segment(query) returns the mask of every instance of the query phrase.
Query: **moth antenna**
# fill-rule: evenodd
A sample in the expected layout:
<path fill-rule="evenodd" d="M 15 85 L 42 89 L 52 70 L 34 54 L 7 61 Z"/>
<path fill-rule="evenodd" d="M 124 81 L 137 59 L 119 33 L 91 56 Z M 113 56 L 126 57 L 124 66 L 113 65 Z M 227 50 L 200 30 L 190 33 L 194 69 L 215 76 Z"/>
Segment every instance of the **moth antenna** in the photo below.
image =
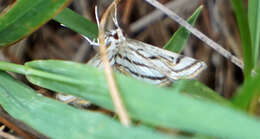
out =
<path fill-rule="evenodd" d="M 96 5 L 95 7 L 95 16 L 98 28 L 100 27 L 100 22 L 99 18 L 98 9 Z"/>
<path fill-rule="evenodd" d="M 120 28 L 119 25 L 117 18 L 117 4 L 115 4 L 115 10 L 113 20 L 114 23 L 117 28 Z"/>

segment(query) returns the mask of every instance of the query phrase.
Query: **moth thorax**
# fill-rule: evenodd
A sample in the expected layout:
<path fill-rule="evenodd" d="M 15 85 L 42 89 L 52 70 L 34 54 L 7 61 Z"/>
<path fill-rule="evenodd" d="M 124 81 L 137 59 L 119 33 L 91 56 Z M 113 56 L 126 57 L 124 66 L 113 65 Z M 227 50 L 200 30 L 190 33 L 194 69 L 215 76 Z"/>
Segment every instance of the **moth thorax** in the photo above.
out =
<path fill-rule="evenodd" d="M 114 44 L 117 44 L 126 40 L 126 39 L 123 32 L 120 28 L 117 28 L 117 29 L 109 31 L 107 34 L 106 39 L 105 37 L 106 44 L 112 44 L 110 43 Z"/>

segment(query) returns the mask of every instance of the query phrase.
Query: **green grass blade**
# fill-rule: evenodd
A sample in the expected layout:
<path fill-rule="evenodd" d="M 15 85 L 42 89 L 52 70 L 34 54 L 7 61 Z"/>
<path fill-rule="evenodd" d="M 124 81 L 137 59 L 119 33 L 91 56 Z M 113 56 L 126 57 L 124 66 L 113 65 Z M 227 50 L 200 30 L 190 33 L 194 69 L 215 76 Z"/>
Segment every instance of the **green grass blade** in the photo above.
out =
<path fill-rule="evenodd" d="M 48 21 L 57 14 L 65 7 L 69 4 L 70 0 L 16 0 L 14 4 L 4 13 L 0 13 L 0 47 L 10 45 L 20 40 L 29 35 L 36 30 L 42 25 Z"/>
<path fill-rule="evenodd" d="M 122 137 L 125 139 L 141 139 L 145 138 L 154 139 L 167 139 L 182 138 L 172 136 L 172 137 L 161 134 L 149 128 L 141 126 L 135 127 L 124 127 L 116 121 L 108 117 L 101 114 L 88 111 L 84 111 L 76 109 L 67 105 L 40 95 L 35 92 L 30 88 L 19 82 L 14 80 L 11 76 L 3 72 L 0 72 L 0 103 L 3 108 L 10 114 L 15 118 L 25 123 L 33 128 L 38 131 L 51 138 L 69 139 L 74 138 L 86 138 L 105 139 L 103 138 L 112 139 L 121 139 Z"/>
<path fill-rule="evenodd" d="M 180 91 L 184 93 L 186 93 L 197 98 L 205 98 L 216 102 L 220 104 L 223 104 L 231 106 L 232 104 L 228 101 L 209 88 L 198 81 L 194 80 L 183 80 L 173 83 L 173 85 L 169 88 L 175 89 L 176 86 L 179 86 L 180 81 L 185 87 L 186 88 L 181 88 Z M 26 75 L 28 71 L 25 66 L 15 64 L 7 62 L 0 62 L 0 69 L 2 70 L 9 71 Z M 72 84 L 81 84 L 81 81 L 77 80 L 72 80 L 71 78 L 67 78 L 63 76 L 56 75 L 50 74 L 46 72 L 43 72 L 31 69 L 30 72 L 34 72 L 34 74 L 40 74 L 45 77 L 51 79 L 62 81 L 65 81 Z"/>
<path fill-rule="evenodd" d="M 133 119 L 140 120 L 144 123 L 151 125 L 160 127 L 178 129 L 191 132 L 219 137 L 232 138 L 260 138 L 258 130 L 260 127 L 260 122 L 256 119 L 238 111 L 206 100 L 201 101 L 176 92 L 173 89 L 161 88 L 129 78 L 120 74 L 116 74 L 116 78 L 123 100 L 130 115 Z M 27 78 L 33 83 L 38 85 L 55 91 L 73 95 L 89 100 L 98 105 L 108 109 L 113 110 L 113 106 L 108 90 L 109 92 L 104 73 L 88 65 L 85 65 L 72 62 L 50 60 L 46 61 L 37 61 L 26 63 L 27 74 Z M 60 76 L 58 80 L 54 78 L 49 78 L 49 75 Z M 71 81 L 63 80 L 60 77 L 71 79 Z M 72 82 L 76 80 L 80 81 L 80 83 Z M 45 72 L 49 74 L 41 74 Z"/>
<path fill-rule="evenodd" d="M 185 27 L 180 27 L 174 34 L 164 47 L 164 49 L 169 50 L 174 52 L 179 53 L 182 51 L 185 46 L 190 34 L 191 33 L 184 28 Z M 192 16 L 188 18 L 187 22 L 191 24 L 192 25 L 194 25 L 200 13 L 203 8 L 203 6 L 200 6 L 193 14 Z"/>
<path fill-rule="evenodd" d="M 0 61 L 0 68 L 1 70 L 13 72 L 26 75 L 26 67 L 25 66 L 11 63 L 2 61 Z"/>
<path fill-rule="evenodd" d="M 240 108 L 246 111 L 249 109 L 249 104 L 250 106 L 251 101 L 254 97 L 255 95 L 260 93 L 260 86 L 259 88 L 260 80 L 260 75 L 258 74 L 256 74 L 256 76 L 248 78 L 244 83 L 241 89 L 240 89 L 236 92 L 236 96 L 233 97 L 232 100 L 233 103 Z M 259 73 L 260 71 L 259 69 L 257 73 Z"/>
<path fill-rule="evenodd" d="M 92 40 L 96 38 L 97 38 L 98 30 L 97 25 L 88 20 L 83 17 L 79 15 L 73 11 L 67 8 L 66 8 L 59 14 L 55 17 L 54 16 L 54 20 L 77 32 L 85 36 L 86 36 Z"/>
<path fill-rule="evenodd" d="M 244 72 L 245 78 L 249 77 L 251 74 L 251 70 L 253 69 L 254 65 L 252 52 L 251 41 L 249 30 L 247 14 L 245 13 L 247 13 L 244 6 L 243 0 L 231 0 L 232 6 L 235 13 L 239 29 L 242 43 L 243 54 L 244 60 Z"/>
<path fill-rule="evenodd" d="M 173 82 L 173 87 L 169 87 L 174 90 L 176 87 L 181 86 L 185 86 L 182 88 L 180 88 L 178 92 L 179 92 L 190 95 L 191 96 L 197 99 L 201 99 L 203 102 L 206 99 L 212 101 L 216 102 L 216 103 L 231 107 L 235 108 L 234 107 L 234 105 L 229 101 L 222 97 L 216 92 L 209 88 L 203 84 L 196 80 L 182 80 L 178 81 L 177 80 L 174 84 Z"/>
<path fill-rule="evenodd" d="M 248 3 L 248 17 L 250 33 L 251 37 L 253 56 L 255 67 L 258 62 L 259 54 L 259 49 L 260 29 L 260 1 L 258 0 L 249 0 Z"/>

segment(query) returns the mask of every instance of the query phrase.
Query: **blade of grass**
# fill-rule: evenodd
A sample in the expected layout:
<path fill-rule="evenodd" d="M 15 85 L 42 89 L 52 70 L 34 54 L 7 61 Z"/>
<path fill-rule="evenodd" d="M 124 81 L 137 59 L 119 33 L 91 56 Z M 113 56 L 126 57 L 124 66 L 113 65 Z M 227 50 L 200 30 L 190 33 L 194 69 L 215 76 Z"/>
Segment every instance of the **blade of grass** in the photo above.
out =
<path fill-rule="evenodd" d="M 61 12 L 61 13 L 54 17 L 54 20 L 60 23 L 73 30 L 85 36 L 86 36 L 92 40 L 98 37 L 97 34 L 98 34 L 98 30 L 97 25 L 88 20 L 83 17 L 79 15 L 73 11 L 67 8 Z"/>
<path fill-rule="evenodd" d="M 248 19 L 250 32 L 251 38 L 252 49 L 253 55 L 254 65 L 256 66 L 257 62 L 258 64 L 259 52 L 259 48 L 260 30 L 260 1 L 258 0 L 249 0 L 248 3 Z"/>
<path fill-rule="evenodd" d="M 251 39 L 249 31 L 248 20 L 246 12 L 244 5 L 243 0 L 231 0 L 232 6 L 235 13 L 239 29 L 242 43 L 243 54 L 244 60 L 244 71 L 245 79 L 247 79 L 251 74 L 251 70 L 253 69 L 254 65 L 252 52 Z"/>
<path fill-rule="evenodd" d="M 214 101 L 220 104 L 224 104 L 224 105 L 233 107 L 233 105 L 228 101 L 209 88 L 198 81 L 194 80 L 181 80 L 171 84 L 173 85 L 168 88 L 175 90 L 176 87 L 179 86 L 179 82 L 183 83 L 183 86 L 185 86 L 185 88 L 181 88 L 180 91 L 180 92 L 188 94 L 195 97 L 196 98 L 203 98 L 208 99 L 212 101 Z M 29 74 L 28 71 L 25 66 L 15 64 L 7 62 L 0 62 L 0 69 L 2 70 L 9 71 L 26 75 Z M 78 80 L 70 79 L 72 78 L 67 78 L 66 76 L 62 76 L 50 74 L 46 72 L 38 71 L 39 70 L 30 69 L 30 72 L 34 72 L 34 74 L 38 74 L 42 75 L 47 78 L 50 79 L 61 81 L 64 81 L 68 83 L 75 84 L 82 84 L 82 82 Z"/>
<path fill-rule="evenodd" d="M 149 128 L 141 126 L 135 127 L 130 127 L 126 128 L 122 126 L 117 122 L 108 117 L 101 114 L 88 111 L 84 111 L 76 109 L 67 105 L 40 95 L 35 92 L 30 88 L 19 82 L 14 80 L 11 76 L 1 71 L 0 74 L 0 103 L 3 108 L 10 114 L 15 118 L 23 122 L 42 133 L 51 138 L 69 139 L 74 138 L 89 138 L 102 139 L 106 138 L 115 139 L 121 139 L 122 137 L 126 139 L 138 138 L 141 139 L 145 138 L 154 139 L 160 138 L 161 139 L 166 139 L 183 138 L 179 137 L 169 136 L 163 135 Z"/>
<path fill-rule="evenodd" d="M 259 112 L 258 109 L 259 111 L 259 102 L 260 94 L 260 90 L 258 89 L 259 90 L 255 93 L 254 94 L 254 95 L 251 100 L 248 110 L 248 113 L 251 115 L 256 115 L 257 116 Z"/>
<path fill-rule="evenodd" d="M 248 116 L 238 111 L 206 100 L 202 101 L 177 93 L 173 89 L 161 88 L 126 77 L 120 74 L 116 74 L 116 78 L 122 97 L 125 101 L 125 104 L 130 116 L 134 119 L 139 120 L 146 124 L 156 126 L 173 129 L 177 128 L 181 130 L 219 137 L 232 138 L 256 138 L 260 137 L 258 130 L 260 128 L 260 124 L 259 120 Z M 27 77 L 32 83 L 55 91 L 77 96 L 90 101 L 98 105 L 114 111 L 113 106 L 108 90 L 104 73 L 88 65 L 84 65 L 71 62 L 61 61 L 49 60 L 47 61 L 37 61 L 26 63 Z M 67 80 L 62 80 L 62 78 L 66 78 Z M 73 81 L 78 80 L 78 83 Z M 2 69 L 1 64 L 0 69 Z"/>
<path fill-rule="evenodd" d="M 10 45 L 22 39 L 30 34 L 36 30 L 42 25 L 48 21 L 54 16 L 57 14 L 65 7 L 69 4 L 70 0 L 32 0 L 16 0 L 12 6 L 5 12 L 0 15 L 0 47 Z"/>
<path fill-rule="evenodd" d="M 174 90 L 174 89 L 182 84 L 183 88 L 181 88 L 179 92 L 190 95 L 191 96 L 197 99 L 202 99 L 203 102 L 205 99 L 216 102 L 216 103 L 231 107 L 235 108 L 234 107 L 234 105 L 229 101 L 222 97 L 216 92 L 206 86 L 198 81 L 194 80 L 179 80 L 181 81 L 177 81 L 169 88 Z"/>
<path fill-rule="evenodd" d="M 193 132 L 195 131 L 199 133 L 220 137 L 240 138 L 247 138 L 260 135 L 252 132 L 258 128 L 258 121 L 249 117 L 232 109 L 223 107 L 207 101 L 198 101 L 189 97 L 186 97 L 171 90 L 163 88 L 159 88 L 121 76 L 116 75 L 116 78 L 119 85 L 119 88 L 130 116 L 145 123 L 157 126 L 169 128 L 177 128 L 188 131 Z M 63 92 L 72 92 L 69 94 L 75 94 L 80 97 L 87 99 L 94 103 L 111 110 L 113 110 L 113 105 L 110 98 L 107 85 L 105 81 L 104 73 L 96 70 L 87 65 L 81 65 L 70 62 L 46 61 L 38 61 L 34 62 L 30 62 L 26 64 L 27 68 L 32 68 L 35 70 L 40 70 L 61 75 L 65 74 L 71 78 L 72 77 L 81 81 L 84 85 L 74 85 L 67 88 L 59 82 L 42 78 L 41 75 L 30 74 L 33 76 L 27 76 L 30 81 L 47 88 L 50 88 L 56 91 Z M 243 133 L 239 130 L 244 126 Z M 87 92 L 83 91 L 87 88 Z M 156 106 L 153 102 L 157 102 Z M 226 130 L 230 128 L 230 132 Z M 246 127 L 245 125 L 251 125 Z M 242 134 L 238 134 L 239 131 Z M 59 87 L 63 86 L 63 88 Z"/>
<path fill-rule="evenodd" d="M 260 87 L 259 89 L 260 79 L 260 75 L 258 74 L 256 74 L 256 76 L 248 78 L 244 83 L 241 89 L 239 89 L 236 93 L 236 97 L 235 95 L 232 99 L 232 102 L 238 107 L 245 111 L 247 111 L 250 105 L 252 99 L 254 99 L 254 96 L 260 93 Z M 259 69 L 257 73 L 259 73 L 260 71 Z"/>
<path fill-rule="evenodd" d="M 179 53 L 183 50 L 189 37 L 190 33 L 190 32 L 183 27 L 180 27 L 174 34 L 164 47 L 164 49 L 169 50 L 174 52 Z M 200 13 L 203 8 L 203 6 L 200 6 L 193 14 L 193 15 L 188 18 L 187 22 L 191 24 L 192 25 L 194 25 Z"/>

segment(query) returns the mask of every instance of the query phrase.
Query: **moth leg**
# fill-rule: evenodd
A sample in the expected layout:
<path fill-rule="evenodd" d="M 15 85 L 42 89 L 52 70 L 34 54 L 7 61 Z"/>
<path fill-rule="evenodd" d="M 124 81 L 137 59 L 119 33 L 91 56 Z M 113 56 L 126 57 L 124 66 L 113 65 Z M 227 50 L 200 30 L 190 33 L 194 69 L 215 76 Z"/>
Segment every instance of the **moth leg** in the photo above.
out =
<path fill-rule="evenodd" d="M 97 46 L 98 48 L 99 44 L 99 40 L 97 38 L 97 42 L 96 39 L 94 39 L 92 40 L 87 37 L 83 35 L 82 35 L 84 38 L 85 39 L 88 41 L 91 46 Z"/>
<path fill-rule="evenodd" d="M 74 96 L 64 94 L 58 93 L 57 93 L 55 97 L 56 97 L 56 99 L 60 101 L 66 103 L 64 104 L 68 104 L 77 108 L 83 108 L 81 109 L 86 108 L 87 108 L 91 106 L 91 103 L 89 101 L 78 98 Z"/>

